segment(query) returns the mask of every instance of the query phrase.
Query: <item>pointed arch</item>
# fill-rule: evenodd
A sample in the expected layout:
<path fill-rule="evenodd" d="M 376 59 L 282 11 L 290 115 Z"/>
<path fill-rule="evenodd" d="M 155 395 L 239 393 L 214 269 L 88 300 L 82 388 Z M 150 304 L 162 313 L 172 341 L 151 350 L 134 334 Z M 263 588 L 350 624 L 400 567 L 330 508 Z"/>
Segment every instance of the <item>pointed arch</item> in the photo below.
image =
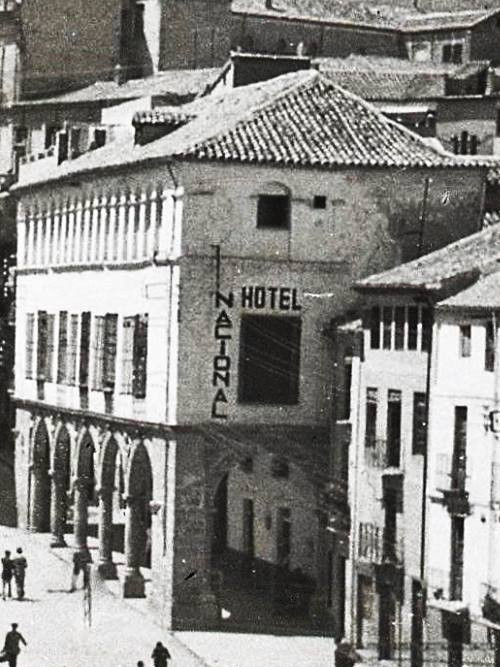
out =
<path fill-rule="evenodd" d="M 50 475 L 51 453 L 49 433 L 44 419 L 40 418 L 35 425 L 33 433 L 31 453 L 30 494 L 30 528 L 36 532 L 47 532 L 50 528 L 50 492 L 51 484 Z"/>

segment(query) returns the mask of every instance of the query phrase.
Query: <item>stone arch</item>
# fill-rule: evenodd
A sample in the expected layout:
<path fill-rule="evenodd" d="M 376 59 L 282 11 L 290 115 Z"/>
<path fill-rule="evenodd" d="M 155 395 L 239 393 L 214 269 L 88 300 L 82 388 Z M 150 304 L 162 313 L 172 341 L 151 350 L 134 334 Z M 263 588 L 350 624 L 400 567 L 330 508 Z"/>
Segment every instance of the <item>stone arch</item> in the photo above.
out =
<path fill-rule="evenodd" d="M 122 509 L 122 500 L 124 493 L 123 453 L 114 434 L 108 432 L 102 446 L 98 477 L 99 505 L 99 527 L 98 531 L 99 543 L 99 563 L 98 570 L 105 579 L 113 579 L 117 577 L 116 566 L 113 562 L 113 551 L 124 551 L 123 522 L 119 523 L 115 521 L 117 517 L 117 510 Z"/>
<path fill-rule="evenodd" d="M 228 486 L 229 472 L 227 472 L 220 480 L 215 491 L 212 508 L 213 514 L 211 537 L 211 556 L 213 562 L 223 555 L 227 548 L 228 512 Z"/>
<path fill-rule="evenodd" d="M 74 495 L 74 534 L 76 547 L 80 550 L 87 550 L 88 523 L 88 507 L 90 503 L 94 503 L 96 495 L 96 472 L 95 459 L 98 449 L 90 432 L 87 428 L 82 428 L 78 437 L 76 448 L 75 463 L 75 476 L 73 481 Z"/>
<path fill-rule="evenodd" d="M 144 580 L 140 571 L 140 567 L 150 567 L 151 550 L 151 518 L 150 503 L 152 499 L 153 479 L 151 461 L 146 447 L 143 442 L 139 442 L 134 448 L 131 454 L 126 477 L 127 506 L 126 511 L 125 542 L 126 570 L 124 585 L 124 597 L 144 597 Z"/>
<path fill-rule="evenodd" d="M 96 481 L 96 469 L 95 460 L 98 449 L 90 431 L 86 427 L 80 431 L 77 441 L 75 459 L 75 480 L 78 481 L 84 480 L 86 482 L 89 498 L 93 493 Z"/>
<path fill-rule="evenodd" d="M 68 495 L 71 489 L 71 437 L 69 431 L 64 423 L 59 423 L 55 429 L 52 465 L 51 521 L 51 525 L 52 539 L 51 546 L 56 547 L 65 546 L 65 542 L 64 535 L 66 526 L 68 510 Z"/>
<path fill-rule="evenodd" d="M 32 530 L 38 532 L 47 532 L 50 528 L 50 464 L 51 458 L 49 433 L 44 419 L 40 417 L 34 425 L 31 448 L 30 483 L 30 519 L 29 523 Z"/>

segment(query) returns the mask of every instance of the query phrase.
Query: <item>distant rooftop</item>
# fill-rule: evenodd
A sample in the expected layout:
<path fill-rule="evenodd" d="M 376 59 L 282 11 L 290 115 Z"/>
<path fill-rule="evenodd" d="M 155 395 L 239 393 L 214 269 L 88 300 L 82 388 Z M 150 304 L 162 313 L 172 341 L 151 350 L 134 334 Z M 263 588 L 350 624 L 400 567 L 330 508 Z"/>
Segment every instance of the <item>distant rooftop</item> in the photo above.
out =
<path fill-rule="evenodd" d="M 408 33 L 470 28 L 500 11 L 496 9 L 469 10 L 423 13 L 412 7 L 400 7 L 388 2 L 369 3 L 365 0 L 273 0 L 270 8 L 266 6 L 265 0 L 233 0 L 232 6 L 235 13 L 259 15 L 292 19 L 364 25 L 374 28 L 396 30 Z"/>
<path fill-rule="evenodd" d="M 438 303 L 438 308 L 459 308 L 487 310 L 500 308 L 500 264 L 497 269 L 492 273 L 480 277 L 473 285 Z M 496 249 L 500 252 L 500 246 Z"/>
<path fill-rule="evenodd" d="M 325 73 L 337 84 L 370 101 L 390 101 L 423 100 L 451 96 L 447 86 L 447 80 L 459 81 L 471 78 L 487 70 L 489 66 L 489 61 L 475 61 L 460 65 L 448 64 L 419 63 L 391 58 L 381 58 L 373 56 L 350 56 L 346 58 L 318 58 L 313 61 L 313 66 Z"/>
<path fill-rule="evenodd" d="M 232 89 L 200 98 L 180 108 L 187 122 L 166 136 L 141 146 L 113 143 L 52 168 L 47 168 L 31 179 L 21 180 L 15 189 L 62 178 L 78 173 L 92 172 L 108 168 L 175 158 L 182 159 L 296 167 L 332 168 L 338 166 L 373 167 L 417 167 L 428 168 L 486 166 L 492 163 L 484 158 L 455 156 L 428 144 L 419 136 L 388 119 L 372 105 L 339 87 L 327 76 L 314 70 L 306 70 L 281 76 L 262 83 Z"/>
<path fill-rule="evenodd" d="M 72 104 L 107 101 L 122 101 L 144 97 L 155 96 L 171 98 L 171 103 L 184 103 L 203 93 L 210 88 L 222 72 L 220 68 L 207 68 L 194 70 L 173 70 L 161 72 L 153 76 L 137 79 L 132 79 L 120 84 L 114 81 L 99 81 L 86 87 L 58 96 L 17 102 L 15 106 L 25 106 Z"/>
<path fill-rule="evenodd" d="M 439 291 L 445 288 L 448 283 L 463 276 L 479 276 L 482 272 L 486 271 L 500 259 L 500 225 L 497 224 L 417 259 L 381 273 L 370 276 L 358 282 L 356 287 L 361 290 L 373 289 L 382 290 L 390 289 L 407 290 Z"/>

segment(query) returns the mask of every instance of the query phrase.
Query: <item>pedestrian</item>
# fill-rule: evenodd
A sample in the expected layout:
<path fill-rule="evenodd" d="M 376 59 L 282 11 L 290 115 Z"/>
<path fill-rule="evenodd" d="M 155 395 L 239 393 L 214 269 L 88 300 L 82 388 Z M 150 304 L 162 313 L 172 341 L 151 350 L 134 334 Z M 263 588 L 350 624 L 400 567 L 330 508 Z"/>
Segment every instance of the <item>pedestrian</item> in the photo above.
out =
<path fill-rule="evenodd" d="M 153 660 L 154 667 L 167 667 L 169 658 L 171 660 L 171 656 L 167 648 L 161 642 L 157 642 L 151 656 Z"/>
<path fill-rule="evenodd" d="M 17 667 L 17 658 L 20 652 L 20 643 L 23 643 L 26 647 L 27 643 L 22 634 L 17 631 L 18 623 L 12 623 L 12 630 L 6 634 L 2 656 L 0 658 L 0 662 L 8 662 L 9 667 Z"/>
<path fill-rule="evenodd" d="M 1 559 L 2 567 L 2 596 L 4 601 L 6 598 L 6 590 L 7 592 L 7 597 L 12 598 L 12 593 L 11 582 L 13 574 L 13 562 L 10 557 L 12 553 L 6 549 L 5 556 Z"/>
<path fill-rule="evenodd" d="M 88 549 L 86 548 L 82 550 L 76 550 L 73 554 L 72 561 L 73 559 L 73 565 L 71 583 L 70 592 L 74 592 L 76 590 L 79 574 L 83 573 L 83 589 L 89 584 L 89 577 L 90 565 L 92 562 L 92 558 Z"/>
<path fill-rule="evenodd" d="M 25 573 L 28 566 L 26 558 L 24 557 L 22 548 L 18 547 L 16 551 L 17 555 L 12 561 L 13 565 L 15 583 L 16 583 L 17 597 L 20 601 L 24 598 L 25 590 Z"/>
<path fill-rule="evenodd" d="M 362 660 L 361 656 L 357 653 L 351 644 L 343 637 L 338 644 L 335 653 L 335 667 L 353 667 L 356 662 L 360 662 Z"/>

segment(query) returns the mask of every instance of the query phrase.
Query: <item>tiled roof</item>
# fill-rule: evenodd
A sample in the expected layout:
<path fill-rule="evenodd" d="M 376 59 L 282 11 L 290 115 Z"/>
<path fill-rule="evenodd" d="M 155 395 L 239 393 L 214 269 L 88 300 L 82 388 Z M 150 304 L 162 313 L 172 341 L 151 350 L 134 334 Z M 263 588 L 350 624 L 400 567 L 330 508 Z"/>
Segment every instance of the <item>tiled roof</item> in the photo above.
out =
<path fill-rule="evenodd" d="M 484 214 L 483 221 L 483 227 L 487 227 L 500 223 L 500 211 L 489 211 Z"/>
<path fill-rule="evenodd" d="M 326 76 L 312 69 L 281 76 L 268 81 L 201 98 L 183 107 L 182 112 L 196 115 L 196 119 L 164 137 L 144 146 L 117 145 L 111 144 L 74 160 L 64 162 L 52 171 L 48 170 L 32 181 L 20 181 L 18 188 L 37 182 L 45 182 L 74 174 L 130 164 L 175 158 L 229 162 L 233 161 L 251 164 L 330 168 L 338 166 L 375 167 L 445 167 L 488 166 L 493 162 L 484 158 L 457 157 L 428 145 L 422 138 L 388 119 L 372 105 L 337 86 Z"/>
<path fill-rule="evenodd" d="M 55 97 L 17 102 L 15 106 L 29 106 L 96 102 L 108 100 L 125 100 L 151 96 L 170 97 L 173 103 L 184 103 L 203 93 L 213 83 L 220 73 L 220 68 L 207 68 L 194 70 L 173 70 L 160 73 L 150 77 L 129 80 L 121 84 L 111 81 L 99 81 L 89 86 Z"/>
<path fill-rule="evenodd" d="M 500 307 L 500 270 L 481 277 L 471 286 L 440 302 L 437 307 L 446 308 L 491 309 Z"/>
<path fill-rule="evenodd" d="M 463 275 L 478 273 L 486 269 L 500 258 L 500 225 L 494 225 L 413 261 L 361 280 L 356 286 L 360 289 L 409 289 L 440 290 L 448 281 Z"/>
<path fill-rule="evenodd" d="M 445 74 L 403 71 L 380 71 L 332 70 L 327 67 L 320 67 L 335 83 L 367 100 L 408 100 L 437 98 L 445 96 Z"/>
<path fill-rule="evenodd" d="M 273 0 L 271 8 L 266 8 L 264 0 L 233 0 L 232 5 L 233 12 L 285 18 L 310 20 L 330 22 L 345 22 L 366 24 L 381 27 L 390 27 L 394 25 L 397 17 L 402 18 L 410 11 L 407 7 L 403 9 L 382 1 L 375 5 L 365 0 Z"/>
<path fill-rule="evenodd" d="M 266 8 L 264 0 L 233 0 L 232 7 L 234 13 L 250 14 L 304 20 L 363 25 L 383 29 L 397 30 L 410 33 L 440 30 L 465 29 L 470 28 L 498 12 L 498 9 L 491 10 L 455 11 L 424 13 L 407 6 L 403 7 L 382 0 L 376 3 L 371 3 L 366 0 L 273 0 L 272 8 Z"/>
<path fill-rule="evenodd" d="M 313 59 L 313 65 L 322 70 L 338 70 L 372 72 L 399 72 L 437 74 L 442 74 L 454 72 L 462 69 L 465 65 L 427 61 L 422 62 L 399 58 L 384 56 L 351 54 L 346 57 L 338 57 L 322 56 Z"/>
<path fill-rule="evenodd" d="M 470 28 L 492 16 L 499 12 L 499 9 L 491 10 L 455 11 L 415 14 L 410 14 L 406 16 L 401 27 L 405 32 L 415 32 L 439 30 L 446 30 Z"/>
<path fill-rule="evenodd" d="M 494 185 L 499 185 L 500 183 L 500 164 L 499 166 L 495 166 L 491 168 L 488 172 L 488 182 Z"/>
<path fill-rule="evenodd" d="M 147 124 L 151 125 L 162 124 L 176 125 L 180 126 L 194 119 L 196 116 L 192 114 L 188 114 L 178 107 L 157 107 L 153 109 L 137 112 L 133 118 L 133 125 Z"/>

